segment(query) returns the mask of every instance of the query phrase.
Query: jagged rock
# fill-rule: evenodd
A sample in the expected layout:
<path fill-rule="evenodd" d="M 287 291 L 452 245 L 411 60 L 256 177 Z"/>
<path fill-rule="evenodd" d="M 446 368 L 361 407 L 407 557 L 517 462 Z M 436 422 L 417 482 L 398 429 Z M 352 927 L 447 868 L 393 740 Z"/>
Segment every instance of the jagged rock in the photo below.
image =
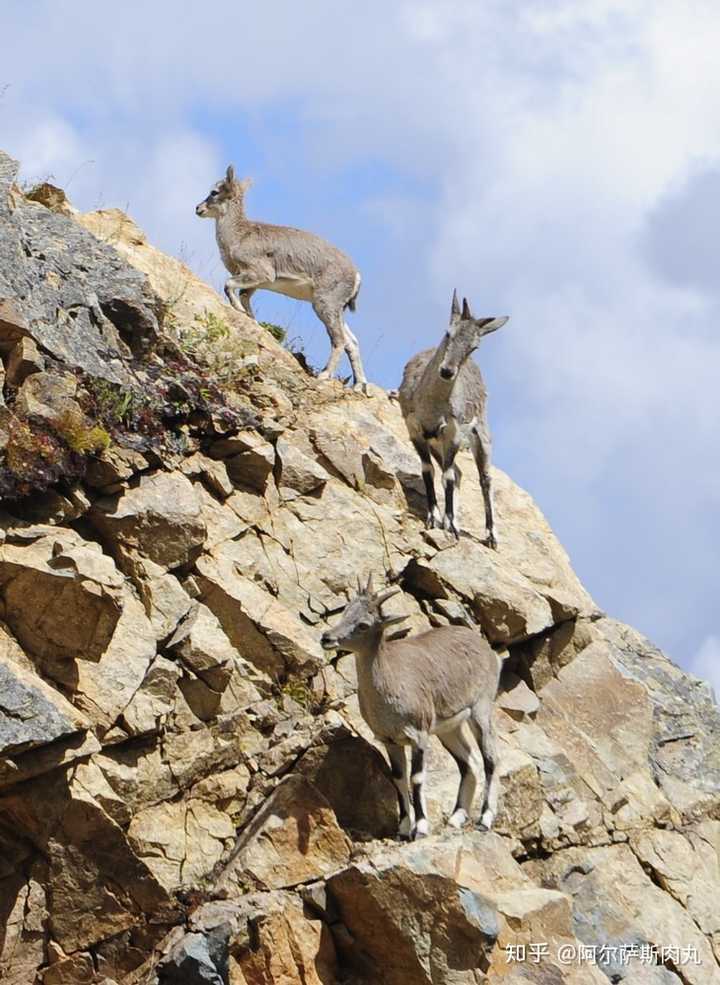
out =
<path fill-rule="evenodd" d="M 584 649 L 573 662 L 561 670 L 557 678 L 543 687 L 541 707 L 536 719 L 544 732 L 560 746 L 589 790 L 599 799 L 606 802 L 620 779 L 638 770 L 650 770 L 650 752 L 653 731 L 652 708 L 646 691 L 639 683 L 625 677 L 615 668 L 607 645 L 594 643 Z"/>
<path fill-rule="evenodd" d="M 396 791 L 387 766 L 380 752 L 361 737 L 353 735 L 345 728 L 329 730 L 320 742 L 307 751 L 297 764 L 296 769 L 307 777 L 328 800 L 341 827 L 357 836 L 362 835 L 377 838 L 394 837 L 397 831 L 398 820 Z"/>
<path fill-rule="evenodd" d="M 181 584 L 177 577 L 155 562 L 134 553 L 128 552 L 123 559 L 124 569 L 132 579 L 144 606 L 157 640 L 166 641 L 193 606 L 193 600 Z"/>
<path fill-rule="evenodd" d="M 121 383 L 130 379 L 122 358 L 128 351 L 126 341 L 153 344 L 158 332 L 158 299 L 149 288 L 145 276 L 123 261 L 115 250 L 103 244 L 70 217 L 51 211 L 36 203 L 20 203 L 17 209 L 9 209 L 7 203 L 8 193 L 17 172 L 17 163 L 2 153 L 0 172 L 0 270 L 0 297 L 10 300 L 23 298 L 23 319 L 5 313 L 3 320 L 10 328 L 0 330 L 2 336 L 16 341 L 23 335 L 30 335 L 39 347 L 70 367 L 78 367 L 93 376 Z"/>
<path fill-rule="evenodd" d="M 520 661 L 523 677 L 532 684 L 533 690 L 537 693 L 551 680 L 556 677 L 561 669 L 573 660 L 582 649 L 601 637 L 594 624 L 586 620 L 569 620 L 514 648 L 514 655 Z"/>
<path fill-rule="evenodd" d="M 289 441 L 283 438 L 279 438 L 276 444 L 276 451 L 279 468 L 279 474 L 277 482 L 281 494 L 286 498 L 293 493 L 302 495 L 310 493 L 324 486 L 328 478 L 326 471 L 314 460 Z"/>
<path fill-rule="evenodd" d="M 655 884 L 643 870 L 631 848 L 624 844 L 598 848 L 570 849 L 541 862 L 532 862 L 527 867 L 528 871 L 572 897 L 573 921 L 580 937 L 586 939 L 590 933 L 594 943 L 620 947 L 634 943 L 654 946 L 660 954 L 663 948 L 694 948 L 700 963 L 670 961 L 670 968 L 676 967 L 687 985 L 714 985 L 720 981 L 720 971 L 707 938 L 681 904 Z M 606 960 L 597 962 L 608 977 L 624 974 L 617 953 L 608 952 Z"/>
<path fill-rule="evenodd" d="M 5 929 L 0 941 L 0 980 L 9 985 L 26 985 L 35 978 L 36 969 L 44 963 L 45 948 L 44 943 L 47 918 L 46 895 L 41 881 L 44 874 L 36 864 L 30 877 L 18 874 L 0 881 L 0 924 Z"/>
<path fill-rule="evenodd" d="M 488 958 L 500 930 L 496 908 L 484 895 L 464 883 L 462 879 L 445 873 L 443 863 L 436 864 L 432 844 L 408 850 L 393 849 L 378 853 L 372 860 L 357 862 L 330 878 L 328 886 L 356 948 L 385 985 L 432 985 L 436 982 L 475 983 L 481 981 L 481 970 L 489 965 Z"/>
<path fill-rule="evenodd" d="M 133 818 L 128 829 L 128 838 L 136 853 L 165 889 L 172 891 L 185 884 L 193 884 L 208 874 L 222 857 L 234 833 L 233 825 L 226 814 L 200 800 L 192 799 L 175 803 L 162 803 L 139 812 Z"/>
<path fill-rule="evenodd" d="M 501 558 L 480 544 L 463 539 L 458 543 L 441 550 L 428 560 L 418 560 L 407 573 L 413 584 L 432 597 L 447 597 L 447 591 L 454 591 L 469 603 L 489 641 L 506 644 L 520 641 L 550 628 L 554 622 L 552 610 L 547 600 L 527 579 L 507 567 Z"/>
<path fill-rule="evenodd" d="M 210 551 L 228 541 L 232 541 L 247 530 L 247 523 L 240 519 L 231 507 L 220 503 L 200 482 L 195 482 L 194 486 L 202 517 L 206 530 L 204 545 L 205 550 Z"/>
<path fill-rule="evenodd" d="M 287 672 L 316 669 L 326 661 L 316 637 L 311 634 L 299 618 L 258 585 L 240 574 L 230 555 L 221 553 L 216 556 L 206 554 L 197 561 L 197 581 L 204 604 L 214 613 L 231 642 L 243 656 L 261 670 L 273 677 Z"/>
<path fill-rule="evenodd" d="M 234 493 L 234 487 L 228 475 L 227 467 L 224 462 L 212 459 L 200 453 L 196 453 L 182 463 L 180 468 L 183 473 L 189 477 L 200 477 L 213 494 L 222 499 L 226 499 Z"/>
<path fill-rule="evenodd" d="M 630 837 L 630 846 L 643 868 L 651 873 L 654 880 L 685 908 L 712 945 L 716 959 L 720 962 L 720 912 L 717 905 L 717 886 L 720 879 L 720 821 L 708 819 L 682 832 L 658 829 L 643 830 Z"/>
<path fill-rule="evenodd" d="M 8 652 L 8 641 L 6 632 L 0 626 L 0 755 L 3 759 L 13 757 L 37 746 L 51 743 L 85 730 L 89 727 L 89 721 L 61 695 L 36 675 L 4 656 L 2 651 Z"/>
<path fill-rule="evenodd" d="M 224 976 L 220 973 L 215 959 L 217 956 L 211 946 L 211 939 L 207 934 L 189 933 L 176 945 L 161 966 L 159 973 L 159 985 L 224 985 Z"/>
<path fill-rule="evenodd" d="M 262 493 L 273 470 L 275 462 L 275 451 L 272 445 L 254 432 L 248 431 L 229 439 L 220 440 L 211 446 L 210 453 L 215 458 L 224 459 L 227 473 L 234 484 Z"/>
<path fill-rule="evenodd" d="M 250 918 L 252 933 L 246 944 L 235 944 L 230 962 L 230 984 L 235 985 L 276 985 L 280 983 L 301 982 L 305 985 L 329 985 L 337 980 L 337 958 L 331 932 L 325 923 L 306 914 L 299 899 L 288 895 L 274 894 L 258 907 L 257 915 Z"/>
<path fill-rule="evenodd" d="M 137 487 L 125 491 L 117 496 L 96 501 L 90 516 L 102 534 L 123 549 L 140 552 L 159 565 L 171 569 L 187 564 L 197 557 L 205 540 L 206 530 L 197 496 L 191 482 L 182 473 L 160 473 L 142 477 Z"/>
<path fill-rule="evenodd" d="M 311 432 L 312 439 L 316 449 L 332 468 L 336 472 L 354 489 L 361 489 L 364 481 L 364 473 L 362 453 L 355 438 L 343 433 L 336 434 L 321 427 L 314 427 Z"/>
<path fill-rule="evenodd" d="M 176 664 L 160 656 L 156 656 L 149 668 L 140 686 L 122 712 L 122 725 L 129 735 L 139 735 L 157 731 L 161 726 L 165 718 L 173 711 L 175 704 L 175 693 L 180 671 Z"/>
<path fill-rule="evenodd" d="M 121 483 L 129 479 L 136 474 L 145 471 L 149 466 L 149 462 L 138 450 L 115 447 L 111 447 L 103 452 L 101 456 L 89 462 L 85 476 L 86 483 L 92 487 L 101 489 Z"/>
<path fill-rule="evenodd" d="M 91 954 L 86 952 L 77 954 L 52 964 L 43 974 L 43 985 L 83 985 L 97 981 L 94 965 Z"/>
<path fill-rule="evenodd" d="M 20 342 L 25 338 L 29 337 L 30 327 L 18 301 L 13 299 L 1 298 L 0 303 L 0 352 L 9 353 Z"/>
<path fill-rule="evenodd" d="M 222 692 L 229 682 L 235 658 L 235 651 L 214 614 L 204 605 L 196 603 L 167 644 L 167 649 L 174 654 L 216 691 Z"/>
<path fill-rule="evenodd" d="M 29 777 L 88 753 L 99 747 L 85 735 L 92 723 L 57 691 L 51 687 L 27 666 L 13 659 L 13 652 L 19 648 L 0 624 L 0 787 Z"/>
<path fill-rule="evenodd" d="M 339 827 L 329 803 L 316 788 L 301 776 L 290 775 L 279 784 L 243 834 L 234 851 L 232 861 L 220 879 L 220 886 L 237 887 L 247 883 L 259 889 L 277 889 L 290 887 L 324 876 L 346 864 L 349 857 L 350 843 Z"/>
<path fill-rule="evenodd" d="M 513 674 L 510 678 L 506 677 L 503 682 L 503 687 L 498 697 L 498 706 L 508 713 L 511 717 L 520 719 L 525 716 L 532 717 L 538 711 L 540 704 L 538 697 L 527 685 L 524 681 Z"/>
<path fill-rule="evenodd" d="M 20 389 L 17 397 L 16 408 L 23 416 L 40 418 L 53 422 L 69 411 L 79 412 L 79 407 L 74 398 L 77 391 L 77 381 L 72 375 L 54 372 L 38 372 L 27 377 Z"/>
<path fill-rule="evenodd" d="M 37 656 L 60 660 L 69 660 L 81 653 L 85 659 L 98 660 L 109 644 L 122 614 L 121 599 L 124 580 L 112 561 L 94 545 L 86 545 L 74 534 L 69 537 L 63 532 L 54 537 L 45 535 L 24 547 L 6 543 L 0 547 L 0 586 L 5 604 L 5 619 L 22 645 Z"/>
<path fill-rule="evenodd" d="M 11 386 L 20 387 L 31 374 L 42 372 L 45 368 L 45 361 L 40 354 L 36 344 L 31 338 L 25 337 L 19 340 L 12 348 L 7 359 L 6 370 L 6 380 Z"/>

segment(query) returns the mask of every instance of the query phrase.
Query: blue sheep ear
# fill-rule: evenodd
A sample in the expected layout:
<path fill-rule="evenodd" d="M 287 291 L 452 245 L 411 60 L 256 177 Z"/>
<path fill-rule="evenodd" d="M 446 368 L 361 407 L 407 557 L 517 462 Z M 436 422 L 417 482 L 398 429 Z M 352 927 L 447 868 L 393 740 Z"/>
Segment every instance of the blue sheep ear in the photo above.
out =
<path fill-rule="evenodd" d="M 451 321 L 456 317 L 460 315 L 460 309 L 457 294 L 456 288 L 453 293 L 451 308 L 451 312 L 450 319 Z"/>
<path fill-rule="evenodd" d="M 226 174 L 226 180 L 231 183 L 235 181 L 235 175 L 234 168 L 232 164 L 227 167 Z"/>
<path fill-rule="evenodd" d="M 382 628 L 386 628 L 390 626 L 404 621 L 410 617 L 405 614 L 400 615 L 395 615 L 387 616 L 382 618 L 381 623 Z"/>
<path fill-rule="evenodd" d="M 462 317 L 464 320 L 468 319 L 472 319 L 472 316 L 468 302 L 466 298 L 463 298 Z"/>

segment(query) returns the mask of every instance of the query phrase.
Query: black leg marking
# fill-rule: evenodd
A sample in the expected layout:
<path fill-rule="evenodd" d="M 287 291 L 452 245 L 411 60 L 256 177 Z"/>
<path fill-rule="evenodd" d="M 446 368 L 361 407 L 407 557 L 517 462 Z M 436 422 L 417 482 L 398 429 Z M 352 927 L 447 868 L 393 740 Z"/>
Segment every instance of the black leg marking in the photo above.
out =
<path fill-rule="evenodd" d="M 460 774 L 460 783 L 454 809 L 455 812 L 462 807 L 460 792 L 464 781 L 469 769 L 467 762 L 456 756 L 451 752 L 456 763 Z"/>
<path fill-rule="evenodd" d="M 425 749 L 421 747 L 415 747 L 412 752 L 411 765 L 411 772 L 413 805 L 415 817 L 415 824 L 413 830 L 413 837 L 423 836 L 428 833 L 428 826 L 425 809 L 423 786 L 425 778 Z"/>
<path fill-rule="evenodd" d="M 429 450 L 427 445 L 419 441 L 414 441 L 413 444 L 421 460 L 422 468 L 422 473 L 426 495 L 429 521 L 437 508 L 437 501 L 434 482 L 434 475 L 432 462 Z"/>
<path fill-rule="evenodd" d="M 454 498 L 455 482 L 454 478 L 445 480 L 445 513 L 447 518 L 452 526 L 454 523 Z"/>
<path fill-rule="evenodd" d="M 422 800 L 422 786 L 424 779 L 424 750 L 416 747 L 412 753 L 412 763 L 411 767 L 412 773 L 413 803 L 416 818 L 416 822 L 425 818 L 424 807 Z"/>
<path fill-rule="evenodd" d="M 387 741 L 385 745 L 390 762 L 393 781 L 396 788 L 399 808 L 399 834 L 401 838 L 408 838 L 411 833 L 411 820 L 410 813 L 411 807 L 407 768 L 407 758 L 405 749 L 401 746 Z"/>
<path fill-rule="evenodd" d="M 391 774 L 396 787 L 396 791 L 399 811 L 399 820 L 401 824 L 403 820 L 407 816 L 404 799 L 401 793 L 400 787 L 403 782 L 403 770 L 393 762 L 391 765 Z"/>
<path fill-rule="evenodd" d="M 448 529 L 458 537 L 459 533 L 455 520 L 455 507 L 454 503 L 456 487 L 459 483 L 460 475 L 459 470 L 454 463 L 459 447 L 452 447 L 444 458 L 443 465 L 443 471 L 445 502 L 445 528 Z"/>

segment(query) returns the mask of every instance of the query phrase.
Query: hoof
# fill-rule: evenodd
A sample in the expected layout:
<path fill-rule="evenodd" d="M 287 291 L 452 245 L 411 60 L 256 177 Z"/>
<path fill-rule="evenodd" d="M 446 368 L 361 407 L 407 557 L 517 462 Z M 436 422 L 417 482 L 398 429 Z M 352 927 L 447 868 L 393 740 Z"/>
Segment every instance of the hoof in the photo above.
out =
<path fill-rule="evenodd" d="M 481 542 L 490 549 L 497 550 L 498 544 L 495 535 L 491 533 Z"/>
<path fill-rule="evenodd" d="M 442 522 L 443 529 L 452 534 L 458 541 L 460 537 L 460 532 L 456 522 L 456 519 L 445 516 Z"/>
<path fill-rule="evenodd" d="M 421 838 L 427 837 L 430 833 L 429 824 L 426 819 L 422 819 L 414 828 L 411 835 L 411 840 L 415 841 Z"/>
<path fill-rule="evenodd" d="M 359 381 L 354 384 L 352 388 L 353 392 L 358 393 L 367 397 L 370 396 L 367 381 Z"/>
<path fill-rule="evenodd" d="M 445 525 L 444 520 L 437 507 L 427 513 L 425 523 L 426 529 L 443 529 Z"/>
<path fill-rule="evenodd" d="M 465 826 L 469 819 L 466 811 L 462 809 L 457 809 L 451 816 L 448 821 L 448 826 L 459 829 Z"/>
<path fill-rule="evenodd" d="M 477 828 L 482 831 L 491 831 L 494 821 L 494 815 L 492 811 L 486 810 L 481 817 Z"/>

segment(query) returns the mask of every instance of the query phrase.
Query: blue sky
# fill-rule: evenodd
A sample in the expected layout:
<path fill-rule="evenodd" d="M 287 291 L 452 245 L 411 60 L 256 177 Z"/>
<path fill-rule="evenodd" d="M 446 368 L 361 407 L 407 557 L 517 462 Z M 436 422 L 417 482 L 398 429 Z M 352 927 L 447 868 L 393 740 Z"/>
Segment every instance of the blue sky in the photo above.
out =
<path fill-rule="evenodd" d="M 0 68 L 0 143 L 22 161 L 26 179 L 53 175 L 79 208 L 127 207 L 157 246 L 181 256 L 217 287 L 224 279 L 210 223 L 195 219 L 194 207 L 230 161 L 255 179 L 248 210 L 258 218 L 310 228 L 348 250 L 363 272 L 363 287 L 352 326 L 360 338 L 369 378 L 396 387 L 406 358 L 441 337 L 453 286 L 468 296 L 479 314 L 511 314 L 507 328 L 486 340 L 478 355 L 488 381 L 496 462 L 533 494 L 568 550 L 578 573 L 604 609 L 640 628 L 683 664 L 720 685 L 716 560 L 719 529 L 720 467 L 716 450 L 720 414 L 717 249 L 720 208 L 720 8 L 710 0 L 461 0 L 356 4 L 343 0 L 251 6 L 217 0 L 212 6 L 131 0 L 120 6 L 77 0 L 73 4 L 5 2 L 0 17 L 3 39 L 12 39 Z M 267 294 L 256 299 L 259 316 L 288 325 L 318 364 L 326 356 L 327 338 L 308 306 Z"/>

